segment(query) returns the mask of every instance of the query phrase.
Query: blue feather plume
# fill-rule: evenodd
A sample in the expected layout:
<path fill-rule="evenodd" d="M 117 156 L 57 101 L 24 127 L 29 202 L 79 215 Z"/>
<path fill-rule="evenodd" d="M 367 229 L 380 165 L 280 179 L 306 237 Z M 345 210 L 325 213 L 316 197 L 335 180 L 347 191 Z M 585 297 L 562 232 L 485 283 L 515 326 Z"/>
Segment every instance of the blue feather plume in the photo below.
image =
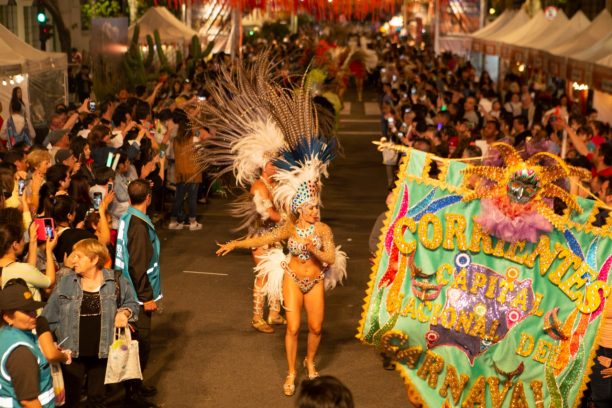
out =
<path fill-rule="evenodd" d="M 309 160 L 316 158 L 324 164 L 331 162 L 335 157 L 337 142 L 336 138 L 330 138 L 327 144 L 318 138 L 301 138 L 297 144 L 293 149 L 287 147 L 281 150 L 279 157 L 273 160 L 273 164 L 279 169 L 289 171 L 293 168 L 300 167 Z"/>

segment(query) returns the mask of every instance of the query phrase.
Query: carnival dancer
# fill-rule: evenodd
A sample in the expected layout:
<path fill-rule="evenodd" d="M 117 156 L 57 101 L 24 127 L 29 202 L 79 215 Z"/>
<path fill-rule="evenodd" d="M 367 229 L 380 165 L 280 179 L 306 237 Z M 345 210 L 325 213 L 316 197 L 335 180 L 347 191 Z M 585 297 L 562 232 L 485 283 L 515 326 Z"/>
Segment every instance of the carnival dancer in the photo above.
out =
<path fill-rule="evenodd" d="M 283 216 L 273 204 L 273 193 L 275 182 L 272 178 L 275 172 L 275 168 L 271 161 L 278 153 L 285 143 L 283 134 L 270 118 L 265 104 L 256 90 L 253 80 L 255 70 L 267 69 L 260 64 L 249 70 L 239 67 L 221 72 L 220 77 L 209 89 L 210 96 L 207 102 L 200 107 L 200 115 L 195 120 L 205 116 L 207 125 L 215 129 L 215 134 L 202 143 L 196 155 L 196 160 L 202 167 L 212 170 L 213 177 L 217 178 L 228 172 L 232 172 L 239 187 L 243 189 L 251 188 L 236 199 L 232 205 L 230 215 L 241 219 L 240 225 L 233 231 L 247 230 L 248 237 L 256 237 L 274 229 L 283 221 Z M 265 277 L 255 277 L 253 292 L 253 308 L 252 327 L 263 333 L 274 333 L 273 325 L 286 324 L 286 320 L 280 315 L 281 307 L 279 301 L 269 302 L 270 308 L 267 320 L 264 319 L 265 294 L 262 288 L 266 282 Z M 252 252 L 255 268 L 269 247 L 253 247 Z"/>
<path fill-rule="evenodd" d="M 364 37 L 359 37 L 359 44 L 356 38 L 352 38 L 349 42 L 347 50 L 347 55 L 342 66 L 342 71 L 347 72 L 354 76 L 358 95 L 358 102 L 363 102 L 363 87 L 366 75 L 369 72 L 377 66 L 378 62 L 378 58 L 376 52 L 367 48 L 367 39 Z"/>
<path fill-rule="evenodd" d="M 334 156 L 335 138 L 326 143 L 317 137 L 317 119 L 308 90 L 303 87 L 289 93 L 267 88 L 261 90 L 268 102 L 271 116 L 283 131 L 287 143 L 278 159 L 272 160 L 278 171 L 273 177 L 279 183 L 274 190 L 274 201 L 282 211 L 290 215 L 284 225 L 261 236 L 228 242 L 218 248 L 217 255 L 223 256 L 237 248 L 260 247 L 286 241 L 289 252 L 286 256 L 282 249 L 272 248 L 262 258 L 256 269 L 259 276 L 268 278 L 264 288 L 271 301 L 280 300 L 284 306 L 287 318 L 287 328 L 285 339 L 288 374 L 283 385 L 284 395 L 292 396 L 295 392 L 297 345 L 302 306 L 306 309 L 309 329 L 306 357 L 303 362 L 309 379 L 316 378 L 315 356 L 320 342 L 324 312 L 324 293 L 326 289 L 331 289 L 346 276 L 346 254 L 335 247 L 331 228 L 320 221 L 320 176 L 327 174 L 327 166 Z"/>

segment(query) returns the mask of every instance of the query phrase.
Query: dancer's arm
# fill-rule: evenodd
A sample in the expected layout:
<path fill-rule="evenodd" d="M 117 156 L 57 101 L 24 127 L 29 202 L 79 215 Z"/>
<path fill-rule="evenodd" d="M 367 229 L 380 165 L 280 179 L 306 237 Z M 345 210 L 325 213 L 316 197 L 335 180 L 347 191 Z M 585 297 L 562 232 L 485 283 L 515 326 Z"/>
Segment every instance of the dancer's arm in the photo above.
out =
<path fill-rule="evenodd" d="M 322 243 L 322 250 L 317 249 L 312 243 L 308 243 L 308 250 L 320 261 L 329 265 L 332 265 L 335 261 L 335 246 L 333 238 L 333 234 L 330 227 L 322 223 L 317 224 L 317 229 L 316 233 L 321 237 Z"/>
<path fill-rule="evenodd" d="M 237 248 L 242 248 L 244 249 L 269 245 L 289 238 L 293 227 L 293 223 L 288 223 L 280 227 L 274 229 L 260 236 L 239 240 L 233 240 L 223 245 L 219 244 L 220 248 L 215 252 L 219 256 L 223 256 Z"/>

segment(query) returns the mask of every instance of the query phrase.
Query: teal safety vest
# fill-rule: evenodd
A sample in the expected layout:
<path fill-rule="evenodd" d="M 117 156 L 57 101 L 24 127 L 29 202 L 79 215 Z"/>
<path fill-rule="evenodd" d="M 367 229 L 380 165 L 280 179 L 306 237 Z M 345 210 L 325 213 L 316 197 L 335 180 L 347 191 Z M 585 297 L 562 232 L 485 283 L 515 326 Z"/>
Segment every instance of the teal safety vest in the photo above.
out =
<path fill-rule="evenodd" d="M 25 346 L 29 348 L 38 361 L 39 371 L 39 394 L 38 399 L 44 408 L 55 407 L 55 394 L 53 388 L 50 366 L 39 347 L 36 337 L 33 333 L 13 328 L 14 327 L 6 326 L 0 329 L 0 408 L 22 407 L 22 406 L 15 393 L 11 378 L 8 374 L 6 367 L 7 360 L 14 349 L 20 346 Z"/>
<path fill-rule="evenodd" d="M 130 206 L 125 214 L 121 217 L 118 230 L 115 264 L 115 268 L 122 271 L 123 276 L 130 282 L 135 297 L 140 305 L 144 304 L 139 299 L 133 282 L 129 273 L 129 256 L 127 244 L 128 244 L 128 230 L 130 221 L 133 216 L 137 217 L 145 221 L 148 227 L 149 238 L 153 247 L 153 253 L 146 274 L 153 291 L 153 300 L 158 301 L 163 297 L 161 290 L 161 283 L 159 259 L 160 249 L 160 242 L 155 231 L 154 225 L 148 216 L 140 211 Z"/>

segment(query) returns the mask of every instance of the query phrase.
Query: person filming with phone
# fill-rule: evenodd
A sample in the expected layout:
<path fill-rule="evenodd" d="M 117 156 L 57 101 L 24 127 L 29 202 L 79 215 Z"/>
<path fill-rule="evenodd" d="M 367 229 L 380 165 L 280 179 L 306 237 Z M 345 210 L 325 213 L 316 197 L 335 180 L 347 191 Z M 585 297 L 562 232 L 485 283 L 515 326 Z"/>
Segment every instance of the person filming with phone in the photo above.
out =
<path fill-rule="evenodd" d="M 24 280 L 32 292 L 34 300 L 42 300 L 40 290 L 51 289 L 56 282 L 56 272 L 53 251 L 57 243 L 57 236 L 45 226 L 44 220 L 40 220 L 31 224 L 29 231 L 30 238 L 27 262 L 20 262 L 20 258 L 26 246 L 23 227 L 20 223 L 5 223 L 0 226 L 0 260 L 1 282 L 3 288 L 9 280 L 19 278 Z M 37 244 L 37 238 L 42 238 L 46 241 L 45 248 L 47 267 L 44 274 L 36 268 Z"/>

